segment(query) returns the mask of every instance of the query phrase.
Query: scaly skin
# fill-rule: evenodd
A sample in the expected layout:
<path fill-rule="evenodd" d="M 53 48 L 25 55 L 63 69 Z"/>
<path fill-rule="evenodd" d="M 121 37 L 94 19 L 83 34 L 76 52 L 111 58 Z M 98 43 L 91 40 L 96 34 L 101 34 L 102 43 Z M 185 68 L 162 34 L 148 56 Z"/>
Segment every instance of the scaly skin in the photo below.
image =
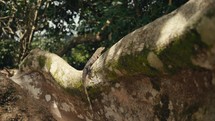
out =
<path fill-rule="evenodd" d="M 93 110 L 90 98 L 89 97 L 86 87 L 86 82 L 87 76 L 90 72 L 91 71 L 91 67 L 95 61 L 99 58 L 105 48 L 106 47 L 100 47 L 100 49 L 99 47 L 88 61 L 85 66 L 83 70 L 82 77 L 82 81 L 85 93 L 87 97 L 88 102 L 91 110 L 93 111 Z"/>

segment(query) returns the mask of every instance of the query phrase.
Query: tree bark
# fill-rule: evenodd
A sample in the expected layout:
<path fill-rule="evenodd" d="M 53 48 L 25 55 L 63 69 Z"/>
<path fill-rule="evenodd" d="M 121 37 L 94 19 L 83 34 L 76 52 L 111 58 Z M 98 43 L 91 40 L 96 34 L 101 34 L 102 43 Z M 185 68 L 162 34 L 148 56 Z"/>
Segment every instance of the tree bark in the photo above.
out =
<path fill-rule="evenodd" d="M 84 36 L 86 35 L 76 37 L 72 37 L 63 48 L 61 48 L 58 50 L 57 50 L 56 54 L 62 57 L 64 54 L 65 54 L 72 48 L 79 44 L 83 43 L 92 42 L 90 43 L 102 41 L 102 39 L 100 35 L 98 34 L 87 34 L 89 35 Z"/>
<path fill-rule="evenodd" d="M 164 16 L 145 26 L 134 31 L 123 38 L 102 55 L 93 65 L 91 73 L 87 82 L 87 87 L 92 86 L 88 90 L 92 102 L 93 112 L 91 112 L 81 87 L 82 87 L 81 79 L 82 71 L 77 70 L 68 65 L 65 61 L 56 55 L 43 51 L 37 49 L 30 52 L 20 65 L 20 70 L 15 76 L 11 78 L 12 80 L 30 92 L 34 98 L 49 104 L 47 111 L 51 112 L 56 120 L 82 120 L 135 121 L 215 121 L 215 96 L 214 92 L 215 80 L 215 40 L 214 36 L 215 30 L 215 0 L 191 0 L 183 6 L 169 14 Z"/>
<path fill-rule="evenodd" d="M 110 48 L 102 57 L 98 59 L 92 67 L 93 79 L 103 81 L 108 80 L 108 81 L 116 79 L 122 76 L 130 75 L 134 75 L 142 73 L 148 76 L 168 75 L 178 71 L 182 69 L 191 68 L 201 67 L 212 70 L 214 67 L 213 56 L 214 58 L 214 44 L 215 40 L 213 36 L 214 26 L 214 20 L 209 17 L 213 15 L 214 6 L 212 5 L 213 1 L 209 1 L 205 3 L 200 0 L 196 1 L 190 1 L 186 4 L 180 8 L 165 16 L 164 16 L 145 26 L 136 30 L 122 38 L 122 39 Z M 209 61 L 204 63 L 202 59 L 201 60 L 203 53 L 208 60 Z M 206 50 L 208 51 L 206 55 Z"/>
<path fill-rule="evenodd" d="M 95 34 L 89 34 L 80 36 L 82 35 L 80 35 L 76 37 L 72 37 L 63 48 L 61 48 L 58 50 L 57 50 L 56 54 L 62 57 L 65 54 L 72 48 L 79 44 L 84 43 L 90 43 L 103 41 L 108 38 L 108 35 L 103 31 L 107 30 L 107 29 L 113 20 L 112 18 L 111 20 L 107 20 L 105 24 L 103 26 L 100 31 Z"/>
<path fill-rule="evenodd" d="M 21 61 L 26 57 L 29 52 L 31 43 L 32 42 L 32 38 L 34 34 L 35 28 L 37 23 L 38 11 L 41 5 L 42 0 L 38 0 L 36 1 L 36 5 L 33 3 L 29 3 L 32 4 L 28 6 L 28 10 L 27 8 L 29 15 L 28 13 L 28 18 L 26 18 L 26 22 L 25 20 L 26 26 L 22 34 L 22 37 L 20 39 L 20 51 L 19 60 Z"/>

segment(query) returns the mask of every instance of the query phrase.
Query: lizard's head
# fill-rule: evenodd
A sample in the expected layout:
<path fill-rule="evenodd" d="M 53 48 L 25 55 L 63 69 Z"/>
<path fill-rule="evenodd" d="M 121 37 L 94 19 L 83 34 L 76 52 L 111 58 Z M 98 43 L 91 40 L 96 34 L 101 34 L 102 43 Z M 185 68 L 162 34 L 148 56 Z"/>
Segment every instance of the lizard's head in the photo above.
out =
<path fill-rule="evenodd" d="M 105 47 L 100 47 L 96 50 L 100 51 L 98 52 L 101 53 L 104 51 Z"/>

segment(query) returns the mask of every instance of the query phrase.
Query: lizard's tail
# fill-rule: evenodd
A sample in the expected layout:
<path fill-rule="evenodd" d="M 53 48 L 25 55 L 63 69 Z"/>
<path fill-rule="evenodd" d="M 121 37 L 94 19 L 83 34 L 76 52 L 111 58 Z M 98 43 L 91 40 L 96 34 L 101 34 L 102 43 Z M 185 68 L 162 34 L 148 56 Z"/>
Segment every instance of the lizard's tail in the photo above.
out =
<path fill-rule="evenodd" d="M 93 111 L 91 100 L 90 100 L 88 92 L 86 88 L 84 89 L 87 99 L 87 100 L 89 104 L 90 110 Z"/>
<path fill-rule="evenodd" d="M 91 114 L 93 120 L 94 118 L 94 112 L 92 107 L 92 103 L 87 90 L 85 87 L 84 91 L 85 89 L 85 92 L 89 106 L 89 107 L 92 112 L 92 116 Z"/>

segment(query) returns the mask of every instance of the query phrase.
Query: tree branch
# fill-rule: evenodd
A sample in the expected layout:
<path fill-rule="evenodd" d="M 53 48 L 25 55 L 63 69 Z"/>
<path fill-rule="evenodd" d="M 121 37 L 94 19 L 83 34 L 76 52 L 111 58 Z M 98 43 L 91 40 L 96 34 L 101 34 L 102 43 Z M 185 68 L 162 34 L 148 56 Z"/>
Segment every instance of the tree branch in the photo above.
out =
<path fill-rule="evenodd" d="M 103 26 L 99 32 L 97 32 L 97 34 L 80 35 L 77 37 L 72 37 L 70 41 L 69 39 L 69 41 L 64 47 L 59 49 L 56 53 L 58 54 L 56 55 L 62 56 L 66 53 L 72 48 L 78 44 L 89 42 L 98 42 L 104 40 L 106 39 L 104 38 L 108 38 L 108 37 L 107 33 L 104 33 L 104 31 L 108 28 L 112 21 L 113 20 L 107 20 L 105 24 Z"/>
<path fill-rule="evenodd" d="M 56 54 L 62 57 L 65 53 L 67 53 L 70 49 L 74 47 L 78 44 L 89 42 L 98 42 L 102 40 L 101 37 L 101 36 L 93 34 L 88 34 L 90 35 L 84 35 L 76 37 L 72 37 L 63 48 L 61 48 L 58 50 L 57 50 Z"/>
<path fill-rule="evenodd" d="M 124 37 L 118 42 L 113 46 L 101 57 L 92 65 L 92 79 L 95 85 L 100 82 L 115 80 L 122 76 L 134 75 L 141 74 L 154 77 L 154 76 L 170 74 L 182 69 L 196 67 L 213 70 L 215 66 L 214 58 L 215 56 L 214 49 L 215 51 L 215 40 L 214 36 L 215 30 L 215 24 L 214 20 L 215 12 L 212 13 L 211 11 L 215 11 L 215 4 L 210 3 L 212 0 L 206 4 L 205 4 L 203 0 L 198 1 L 196 5 L 196 0 L 192 0 L 177 10 L 167 15 L 162 17 L 147 25 L 143 27 L 138 29 Z M 195 11 L 190 12 L 190 6 Z M 210 17 L 206 14 L 210 13 Z M 201 55 L 206 55 L 203 57 L 199 56 Z M 212 47 L 207 49 L 207 46 Z M 200 9 L 194 9 L 196 8 L 202 8 Z"/>

